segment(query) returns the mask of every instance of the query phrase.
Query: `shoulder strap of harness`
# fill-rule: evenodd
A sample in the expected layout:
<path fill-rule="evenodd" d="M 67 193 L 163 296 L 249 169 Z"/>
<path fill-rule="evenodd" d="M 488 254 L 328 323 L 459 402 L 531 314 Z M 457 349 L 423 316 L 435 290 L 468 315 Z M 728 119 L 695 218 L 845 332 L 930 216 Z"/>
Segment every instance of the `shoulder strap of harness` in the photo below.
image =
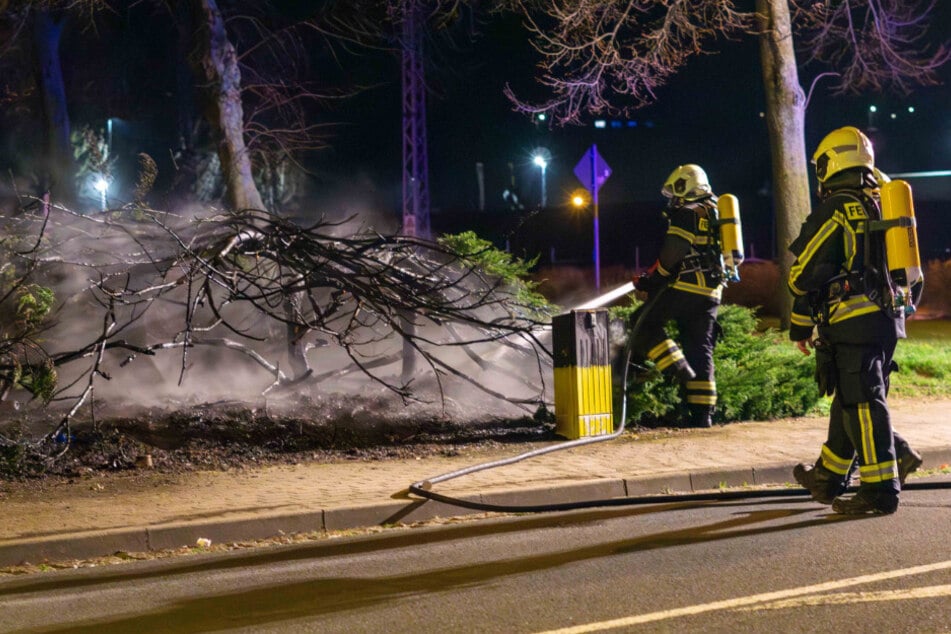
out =
<path fill-rule="evenodd" d="M 844 299 L 850 295 L 864 294 L 874 303 L 891 316 L 896 316 L 893 299 L 895 292 L 895 287 L 888 270 L 885 251 L 884 230 L 890 226 L 882 220 L 882 214 L 879 201 L 864 190 L 838 190 L 835 195 L 844 195 L 853 199 L 862 206 L 866 217 L 862 220 L 849 218 L 856 221 L 856 230 L 863 234 L 862 244 L 863 250 L 860 266 L 831 279 L 824 290 L 823 295 L 829 300 Z"/>
<path fill-rule="evenodd" d="M 705 238 L 704 243 L 695 243 L 692 247 L 692 252 L 684 261 L 680 273 L 687 273 L 698 271 L 708 274 L 718 281 L 724 277 L 724 269 L 720 244 L 719 221 L 718 211 L 715 197 L 711 197 L 685 205 L 697 215 L 697 235 Z"/>

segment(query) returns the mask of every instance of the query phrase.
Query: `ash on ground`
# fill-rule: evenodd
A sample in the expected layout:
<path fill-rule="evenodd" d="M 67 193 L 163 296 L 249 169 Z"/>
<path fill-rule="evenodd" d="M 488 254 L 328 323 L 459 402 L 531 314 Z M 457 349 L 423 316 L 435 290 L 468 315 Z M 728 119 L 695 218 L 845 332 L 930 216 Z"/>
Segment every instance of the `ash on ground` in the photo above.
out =
<path fill-rule="evenodd" d="M 65 430 L 42 442 L 37 441 L 54 428 L 61 413 L 52 408 L 6 413 L 0 429 L 8 444 L 0 446 L 0 479 L 12 480 L 52 476 L 70 477 L 92 471 L 103 473 L 147 468 L 170 473 L 194 470 L 221 470 L 271 464 L 293 464 L 306 461 L 381 460 L 456 454 L 476 447 L 484 449 L 557 440 L 552 416 L 544 406 L 533 412 L 509 407 L 504 414 L 447 399 L 440 403 L 405 403 L 392 394 L 382 392 L 374 396 L 330 395 L 285 399 L 277 403 L 226 401 L 210 403 L 168 403 L 161 407 L 145 407 L 114 402 L 95 404 L 94 414 L 85 407 L 70 423 L 68 436 Z"/>

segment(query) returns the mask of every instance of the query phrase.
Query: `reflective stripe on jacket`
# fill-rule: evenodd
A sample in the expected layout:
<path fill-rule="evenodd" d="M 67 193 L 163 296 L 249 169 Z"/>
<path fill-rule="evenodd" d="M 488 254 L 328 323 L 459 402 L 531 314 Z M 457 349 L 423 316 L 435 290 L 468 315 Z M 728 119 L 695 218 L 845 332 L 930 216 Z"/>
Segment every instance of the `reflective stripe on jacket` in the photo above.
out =
<path fill-rule="evenodd" d="M 860 279 L 864 270 L 866 221 L 880 217 L 880 212 L 870 197 L 862 196 L 859 192 L 841 191 L 832 194 L 823 200 L 806 219 L 797 238 L 789 247 L 796 258 L 789 272 L 788 287 L 795 297 L 791 318 L 790 339 L 797 340 L 808 339 L 814 325 L 827 326 L 842 324 L 856 318 L 883 311 L 881 307 L 858 289 L 850 289 L 848 279 Z M 842 281 L 837 287 L 831 284 L 837 279 Z"/>
<path fill-rule="evenodd" d="M 712 269 L 707 260 L 712 257 L 719 257 L 719 253 L 713 254 L 717 247 L 714 222 L 715 217 L 715 199 L 709 198 L 701 201 L 690 202 L 682 206 L 667 210 L 668 228 L 660 252 L 654 274 L 663 278 L 666 284 L 672 281 L 671 288 L 685 292 L 711 297 L 719 301 L 722 296 L 722 284 L 719 272 Z"/>

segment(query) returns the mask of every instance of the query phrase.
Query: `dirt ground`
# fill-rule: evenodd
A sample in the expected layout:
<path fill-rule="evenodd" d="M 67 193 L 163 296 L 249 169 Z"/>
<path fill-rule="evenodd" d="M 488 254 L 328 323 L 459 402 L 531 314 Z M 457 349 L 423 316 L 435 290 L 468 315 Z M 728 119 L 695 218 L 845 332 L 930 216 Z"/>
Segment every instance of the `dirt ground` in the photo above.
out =
<path fill-rule="evenodd" d="M 70 428 L 43 442 L 34 441 L 56 427 L 61 413 L 54 410 L 14 415 L 0 425 L 0 434 L 20 444 L 0 447 L 0 482 L 17 482 L 26 487 L 43 479 L 70 478 L 95 472 L 99 477 L 142 470 L 171 474 L 200 470 L 223 470 L 272 464 L 295 464 L 304 461 L 378 460 L 452 454 L 466 447 L 530 442 L 555 439 L 553 420 L 547 411 L 499 414 L 485 413 L 449 400 L 439 404 L 403 403 L 391 395 L 381 394 L 367 399 L 335 395 L 273 404 L 230 401 L 163 408 L 143 408 L 106 404 L 98 406 L 96 417 L 81 413 L 70 422 Z"/>
<path fill-rule="evenodd" d="M 151 408 L 105 401 L 81 410 L 71 419 L 69 427 L 50 438 L 39 440 L 56 428 L 64 413 L 54 408 L 0 412 L 0 489 L 41 487 L 62 478 L 123 476 L 122 482 L 135 473 L 176 474 L 199 471 L 221 471 L 268 465 L 290 465 L 309 462 L 366 461 L 446 456 L 524 446 L 527 451 L 534 443 L 556 440 L 553 414 L 547 410 L 464 403 L 450 399 L 437 403 L 405 403 L 385 389 L 372 394 L 307 396 L 279 402 L 247 402 L 171 403 Z"/>

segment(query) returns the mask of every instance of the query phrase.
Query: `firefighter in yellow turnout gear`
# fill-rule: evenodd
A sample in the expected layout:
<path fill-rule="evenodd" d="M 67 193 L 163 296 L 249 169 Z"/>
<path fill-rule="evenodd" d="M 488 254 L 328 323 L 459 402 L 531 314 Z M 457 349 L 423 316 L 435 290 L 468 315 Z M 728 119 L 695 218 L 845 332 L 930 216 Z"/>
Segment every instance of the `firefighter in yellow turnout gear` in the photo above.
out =
<path fill-rule="evenodd" d="M 725 280 L 717 211 L 717 201 L 704 170 L 696 165 L 688 164 L 676 168 L 664 184 L 662 193 L 669 200 L 665 215 L 669 224 L 658 258 L 648 273 L 634 280 L 638 298 L 652 301 L 631 344 L 634 359 L 650 359 L 660 371 L 672 375 L 682 383 L 689 415 L 688 426 L 710 427 L 717 399 L 717 393 L 714 373 L 713 352 L 719 330 L 716 318 Z M 680 336 L 679 344 L 668 335 L 664 327 L 670 319 L 676 323 Z M 736 266 L 743 257 L 739 253 Z"/>
<path fill-rule="evenodd" d="M 888 224 L 883 222 L 872 144 L 862 132 L 853 127 L 844 127 L 827 134 L 812 157 L 819 183 L 819 204 L 812 210 L 790 248 L 796 259 L 789 272 L 788 285 L 794 296 L 790 337 L 805 355 L 816 349 L 816 377 L 821 393 L 833 396 L 828 433 L 815 466 L 796 465 L 794 479 L 811 492 L 813 498 L 841 514 L 892 513 L 897 509 L 901 482 L 921 464 L 921 456 L 893 431 L 886 399 L 897 340 L 905 337 L 905 315 L 916 303 L 922 287 L 920 272 L 910 284 L 896 271 L 889 271 L 884 238 Z M 857 461 L 861 485 L 853 497 L 843 497 L 853 465 Z M 912 297 L 903 296 L 903 282 Z"/>

